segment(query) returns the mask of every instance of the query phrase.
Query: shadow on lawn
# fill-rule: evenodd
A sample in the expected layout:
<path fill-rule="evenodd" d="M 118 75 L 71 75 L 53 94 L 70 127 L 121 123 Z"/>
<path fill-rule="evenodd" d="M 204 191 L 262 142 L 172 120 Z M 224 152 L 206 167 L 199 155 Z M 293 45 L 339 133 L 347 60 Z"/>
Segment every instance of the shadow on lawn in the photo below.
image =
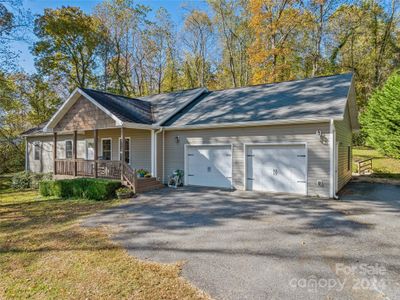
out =
<path fill-rule="evenodd" d="M 110 206 L 111 201 L 68 200 L 58 199 L 50 200 L 37 200 L 18 203 L 9 203 L 0 205 L 0 253 L 24 253 L 54 251 L 77 250 L 110 250 L 116 248 L 112 245 L 105 241 L 105 237 L 101 236 L 99 237 L 98 233 L 85 232 L 74 222 L 83 217 Z"/>

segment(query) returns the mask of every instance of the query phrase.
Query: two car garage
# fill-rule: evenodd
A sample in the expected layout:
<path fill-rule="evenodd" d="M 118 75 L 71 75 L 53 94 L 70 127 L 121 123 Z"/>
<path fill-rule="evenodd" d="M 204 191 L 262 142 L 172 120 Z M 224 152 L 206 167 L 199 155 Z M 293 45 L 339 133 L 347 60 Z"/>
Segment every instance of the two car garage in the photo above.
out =
<path fill-rule="evenodd" d="M 234 170 L 242 164 L 235 164 L 233 154 L 233 147 L 231 144 L 219 145 L 185 145 L 185 184 L 190 185 L 205 186 L 225 188 L 232 188 L 234 174 L 244 174 L 244 184 L 246 190 L 302 194 L 307 195 L 307 148 L 305 143 L 298 143 L 294 144 L 244 144 L 244 170 Z"/>

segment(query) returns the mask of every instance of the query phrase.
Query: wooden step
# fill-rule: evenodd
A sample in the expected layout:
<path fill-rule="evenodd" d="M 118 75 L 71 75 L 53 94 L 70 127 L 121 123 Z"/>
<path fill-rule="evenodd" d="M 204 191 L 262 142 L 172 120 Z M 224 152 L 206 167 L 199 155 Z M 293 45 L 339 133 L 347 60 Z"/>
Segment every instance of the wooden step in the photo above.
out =
<path fill-rule="evenodd" d="M 142 186 L 137 187 L 137 193 L 141 193 L 154 190 L 160 189 L 165 187 L 164 185 L 158 182 L 155 184 L 150 185 Z"/>

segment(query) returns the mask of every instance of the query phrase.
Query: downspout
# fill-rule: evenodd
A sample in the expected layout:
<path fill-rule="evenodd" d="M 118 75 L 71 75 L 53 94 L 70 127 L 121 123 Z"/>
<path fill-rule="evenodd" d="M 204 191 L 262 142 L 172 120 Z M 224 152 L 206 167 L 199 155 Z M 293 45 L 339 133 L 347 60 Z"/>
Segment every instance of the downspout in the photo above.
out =
<path fill-rule="evenodd" d="M 25 172 L 28 172 L 28 143 L 26 135 L 25 138 Z"/>
<path fill-rule="evenodd" d="M 153 135 L 154 141 L 154 152 L 153 150 L 154 159 L 153 157 L 154 165 L 153 169 L 154 173 L 153 176 L 156 177 L 157 177 L 158 173 L 157 166 L 158 163 L 157 154 L 158 149 L 157 144 L 157 135 L 163 131 L 163 128 L 160 128 L 160 129 L 156 131 L 151 131 L 154 132 L 154 137 Z"/>
<path fill-rule="evenodd" d="M 162 172 L 162 183 L 166 182 L 165 181 L 165 132 L 163 129 L 162 135 L 163 133 L 163 138 L 162 155 L 162 161 L 163 159 L 162 164 L 163 169 Z"/>
<path fill-rule="evenodd" d="M 336 152 L 335 154 L 336 142 L 335 135 L 336 135 L 334 123 L 334 119 L 330 119 L 330 198 L 336 199 L 336 200 L 340 198 L 336 195 L 336 171 L 335 173 L 336 165 Z"/>

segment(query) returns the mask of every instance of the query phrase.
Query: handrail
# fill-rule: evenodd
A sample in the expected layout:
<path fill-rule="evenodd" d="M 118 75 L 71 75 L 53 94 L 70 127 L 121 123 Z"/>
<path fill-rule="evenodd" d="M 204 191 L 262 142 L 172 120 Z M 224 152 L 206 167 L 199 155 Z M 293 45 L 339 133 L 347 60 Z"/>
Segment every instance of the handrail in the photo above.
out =
<path fill-rule="evenodd" d="M 128 185 L 132 188 L 134 192 L 136 192 L 137 182 L 136 174 L 136 170 L 131 167 L 130 165 L 123 161 L 122 174 L 123 179 L 127 181 Z"/>
<path fill-rule="evenodd" d="M 133 189 L 134 192 L 136 192 L 137 182 L 136 170 L 134 169 L 128 164 L 119 160 L 96 160 L 74 159 L 56 159 L 55 162 L 57 170 L 57 175 L 81 176 L 92 177 L 96 176 L 102 178 L 118 179 L 127 183 L 128 186 Z"/>
<path fill-rule="evenodd" d="M 357 171 L 359 175 L 363 174 L 370 173 L 368 174 L 372 173 L 372 158 L 370 158 L 363 160 L 355 162 L 357 163 Z"/>

